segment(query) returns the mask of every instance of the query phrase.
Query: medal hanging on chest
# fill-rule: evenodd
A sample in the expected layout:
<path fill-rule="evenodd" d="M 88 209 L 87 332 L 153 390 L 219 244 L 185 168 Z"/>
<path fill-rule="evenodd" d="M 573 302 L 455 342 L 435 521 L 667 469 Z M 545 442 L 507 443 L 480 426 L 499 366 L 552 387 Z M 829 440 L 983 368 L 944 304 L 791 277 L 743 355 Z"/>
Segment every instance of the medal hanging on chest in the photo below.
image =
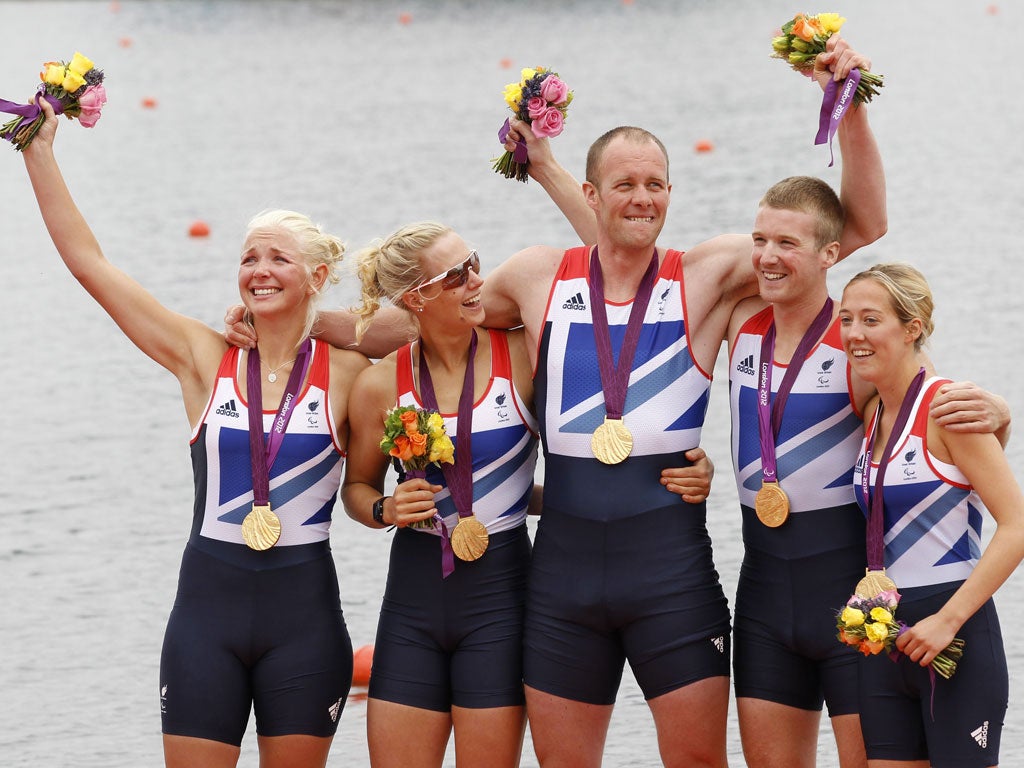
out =
<path fill-rule="evenodd" d="M 474 387 L 474 366 L 477 341 L 475 329 L 470 342 L 462 390 L 459 399 L 454 458 L 454 464 L 442 464 L 441 468 L 454 505 L 459 515 L 459 521 L 450 536 L 450 546 L 456 557 L 466 562 L 470 562 L 482 556 L 488 547 L 489 537 L 486 527 L 473 513 L 472 462 L 472 430 Z M 440 412 L 425 355 L 421 338 L 419 345 L 419 362 L 420 384 L 422 399 L 426 407 Z M 443 561 L 442 570 L 445 578 L 451 571 Z"/>
<path fill-rule="evenodd" d="M 925 378 L 925 370 L 921 367 L 910 384 L 894 422 L 876 473 L 873 494 L 870 480 L 875 432 L 882 417 L 883 407 L 880 401 L 866 439 L 861 478 L 861 491 L 868 513 L 866 540 L 868 561 L 865 576 L 856 584 L 855 595 L 870 599 L 885 591 L 896 591 L 897 585 L 885 574 L 884 559 L 884 504 L 883 493 L 886 468 L 906 425 Z"/>
<path fill-rule="evenodd" d="M 633 437 L 623 418 L 627 388 L 644 318 L 658 272 L 658 255 L 655 249 L 633 300 L 617 364 L 613 355 L 603 288 L 603 275 L 596 245 L 591 253 L 589 289 L 594 337 L 600 375 L 605 400 L 606 414 L 603 423 L 596 428 L 591 439 L 592 454 L 604 464 L 619 464 L 629 456 L 633 447 Z"/>
<path fill-rule="evenodd" d="M 786 402 L 804 362 L 813 347 L 831 323 L 834 303 L 828 296 L 825 302 L 815 319 L 804 333 L 791 359 L 774 399 L 771 398 L 771 374 L 773 366 L 776 331 L 774 319 L 762 341 L 758 377 L 758 397 L 757 402 L 759 437 L 763 478 L 761 487 L 755 497 L 755 512 L 758 518 L 765 526 L 773 528 L 781 526 L 788 518 L 790 510 L 789 498 L 778 481 L 776 458 L 776 446 Z"/>
<path fill-rule="evenodd" d="M 247 384 L 250 452 L 254 499 L 252 509 L 243 520 L 241 528 L 243 540 L 249 548 L 259 551 L 267 550 L 274 546 L 280 538 L 281 524 L 277 514 L 271 508 L 269 498 L 269 472 L 279 451 L 294 404 L 307 372 L 312 344 L 308 337 L 302 344 L 294 366 L 288 380 L 268 438 L 264 441 L 263 430 L 262 387 L 260 377 L 260 363 L 258 349 L 254 348 L 248 353 L 247 370 Z"/>

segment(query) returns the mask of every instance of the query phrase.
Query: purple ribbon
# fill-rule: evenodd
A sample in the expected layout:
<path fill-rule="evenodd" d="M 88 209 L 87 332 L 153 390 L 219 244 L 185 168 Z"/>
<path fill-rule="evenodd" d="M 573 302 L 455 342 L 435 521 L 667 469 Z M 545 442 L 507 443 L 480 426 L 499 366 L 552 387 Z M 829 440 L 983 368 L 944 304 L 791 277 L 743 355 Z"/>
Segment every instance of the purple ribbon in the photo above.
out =
<path fill-rule="evenodd" d="M 288 380 L 267 441 L 264 443 L 262 417 L 262 389 L 259 352 L 257 347 L 249 352 L 247 363 L 247 383 L 250 451 L 252 470 L 254 505 L 265 506 L 269 504 L 269 470 L 272 466 L 280 449 L 288 422 L 292 414 L 292 407 L 306 374 L 310 362 L 309 357 L 312 345 L 308 336 L 303 342 Z"/>
<path fill-rule="evenodd" d="M 617 366 L 612 352 L 603 287 L 603 277 L 598 252 L 598 246 L 594 246 L 590 262 L 589 294 L 591 299 L 594 336 L 600 374 L 608 419 L 622 419 L 629 378 L 645 314 L 658 272 L 658 256 L 656 247 L 634 298 L 619 356 Z"/>
<path fill-rule="evenodd" d="M 12 140 L 21 129 L 34 121 L 43 113 L 39 103 L 40 99 L 44 99 L 50 103 L 57 115 L 63 114 L 64 104 L 57 98 L 40 91 L 32 102 L 28 104 L 20 104 L 6 100 L 0 98 L 0 112 L 21 116 L 21 120 L 10 130 L 0 135 L 4 140 Z"/>
<path fill-rule="evenodd" d="M 759 431 L 763 478 L 765 482 L 775 482 L 777 478 L 775 443 L 779 433 L 785 404 L 807 355 L 832 321 L 833 300 L 827 296 L 825 303 L 812 323 L 804 333 L 792 357 L 774 400 L 769 407 L 771 395 L 771 381 L 776 333 L 774 319 L 762 342 L 760 357 L 760 372 L 757 405 L 758 409 Z"/>
<path fill-rule="evenodd" d="M 834 154 L 832 148 L 832 140 L 855 95 L 856 91 L 861 79 L 861 71 L 855 67 L 850 72 L 847 78 L 842 81 L 842 91 L 838 93 L 839 85 L 835 80 L 830 79 L 825 89 L 819 116 L 819 127 L 814 143 L 818 145 L 828 142 L 830 151 L 830 157 L 829 168 L 834 164 Z"/>
<path fill-rule="evenodd" d="M 861 488 L 865 502 L 869 509 L 866 540 L 868 564 L 869 570 L 884 570 L 884 516 L 883 493 L 885 472 L 892 453 L 905 427 L 925 377 L 925 370 L 922 366 L 912 381 L 905 395 L 880 461 L 874 485 L 874 495 L 870 493 L 870 475 L 875 433 L 877 426 L 881 420 L 883 407 L 880 401 L 866 440 L 866 445 L 862 471 Z"/>
<path fill-rule="evenodd" d="M 523 164 L 528 163 L 528 148 L 526 143 L 522 138 L 516 141 L 516 147 L 513 153 L 513 160 L 518 163 Z M 507 119 L 499 130 L 498 135 L 499 143 L 505 144 L 508 134 L 511 128 L 509 119 Z"/>
<path fill-rule="evenodd" d="M 475 330 L 471 338 L 463 385 L 459 400 L 454 463 L 441 465 L 441 469 L 452 499 L 460 518 L 470 517 L 473 513 L 472 465 L 471 441 L 472 427 L 474 383 L 474 363 L 477 344 L 477 338 Z M 440 412 L 425 355 L 422 337 L 419 342 L 419 365 L 421 396 L 427 408 Z M 447 529 L 439 515 L 435 514 L 435 521 L 441 520 L 442 540 L 442 577 L 447 578 L 454 570 L 454 556 Z"/>

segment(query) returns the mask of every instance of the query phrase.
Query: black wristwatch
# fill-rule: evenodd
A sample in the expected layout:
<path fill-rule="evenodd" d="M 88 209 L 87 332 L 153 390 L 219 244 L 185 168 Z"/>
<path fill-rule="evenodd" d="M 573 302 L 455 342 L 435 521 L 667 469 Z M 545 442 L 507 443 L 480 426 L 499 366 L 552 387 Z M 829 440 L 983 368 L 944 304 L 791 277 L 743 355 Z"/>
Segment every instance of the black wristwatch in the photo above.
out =
<path fill-rule="evenodd" d="M 384 506 L 385 500 L 389 497 L 382 496 L 373 503 L 372 512 L 373 521 L 381 525 L 386 525 L 384 518 Z"/>

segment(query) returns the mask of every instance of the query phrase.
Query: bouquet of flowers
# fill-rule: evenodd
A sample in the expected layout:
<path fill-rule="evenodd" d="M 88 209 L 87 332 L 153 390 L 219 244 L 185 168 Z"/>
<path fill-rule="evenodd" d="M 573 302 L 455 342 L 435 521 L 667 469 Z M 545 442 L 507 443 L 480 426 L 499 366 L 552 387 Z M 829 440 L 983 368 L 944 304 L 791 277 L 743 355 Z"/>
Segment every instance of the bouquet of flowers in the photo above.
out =
<path fill-rule="evenodd" d="M 825 51 L 826 41 L 846 23 L 846 18 L 834 13 L 820 13 L 814 16 L 799 14 L 781 26 L 781 34 L 772 40 L 773 57 L 787 61 L 793 69 L 809 75 L 813 69 L 816 56 Z M 870 102 L 884 84 L 883 76 L 867 71 L 862 71 L 854 97 L 857 103 Z"/>
<path fill-rule="evenodd" d="M 441 463 L 454 464 L 454 446 L 446 431 L 443 419 L 437 411 L 429 411 L 411 406 L 397 406 L 386 413 L 384 434 L 379 446 L 383 453 L 401 462 L 407 477 L 425 477 L 426 467 L 431 464 L 440 467 Z M 409 527 L 434 528 L 434 520 L 428 519 L 414 524 Z"/>
<path fill-rule="evenodd" d="M 0 99 L 0 111 L 17 116 L 0 127 L 0 138 L 11 141 L 18 152 L 28 146 L 44 121 L 44 116 L 38 102 L 43 97 L 53 106 L 55 113 L 64 115 L 70 119 L 77 118 L 84 127 L 93 127 L 101 115 L 101 110 L 107 99 L 103 84 L 104 72 L 94 67 L 93 62 L 77 51 L 70 62 L 46 62 L 40 76 L 41 82 L 34 102 L 24 105 Z"/>
<path fill-rule="evenodd" d="M 573 93 L 555 72 L 543 67 L 521 69 L 521 81 L 507 84 L 504 90 L 505 102 L 517 118 L 530 124 L 534 135 L 541 137 L 556 137 L 563 131 L 567 109 L 573 98 Z M 526 143 L 520 139 L 514 152 L 505 151 L 500 157 L 493 161 L 493 169 L 507 178 L 513 178 L 523 182 L 528 181 L 528 155 Z M 507 118 L 498 134 L 499 142 L 504 144 L 511 126 Z"/>
<path fill-rule="evenodd" d="M 894 661 L 900 654 L 895 645 L 896 640 L 907 627 L 904 623 L 896 620 L 894 615 L 900 598 L 899 592 L 890 589 L 870 598 L 854 594 L 836 617 L 839 641 L 857 648 L 866 656 L 887 652 Z M 931 661 L 932 670 L 948 680 L 956 671 L 957 663 L 963 655 L 964 641 L 955 637 L 952 642 Z"/>

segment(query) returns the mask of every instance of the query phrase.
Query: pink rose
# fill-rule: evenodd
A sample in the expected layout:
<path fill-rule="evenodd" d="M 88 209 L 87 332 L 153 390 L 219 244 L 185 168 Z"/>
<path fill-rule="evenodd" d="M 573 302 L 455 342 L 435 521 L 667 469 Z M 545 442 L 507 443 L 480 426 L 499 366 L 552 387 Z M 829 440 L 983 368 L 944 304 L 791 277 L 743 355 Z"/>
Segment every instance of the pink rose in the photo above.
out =
<path fill-rule="evenodd" d="M 564 117 L 559 109 L 553 107 L 549 107 L 542 116 L 532 121 L 531 126 L 534 135 L 541 138 L 558 136 L 562 132 L 564 125 Z"/>
<path fill-rule="evenodd" d="M 568 93 L 568 87 L 560 78 L 554 75 L 550 75 L 541 83 L 541 96 L 548 102 L 555 105 L 560 105 L 566 100 Z"/>
<path fill-rule="evenodd" d="M 78 98 L 78 102 L 81 112 L 78 119 L 82 126 L 87 127 L 93 127 L 100 118 L 102 106 L 106 103 L 107 99 L 104 86 L 101 83 L 93 86 L 89 86 Z"/>
<path fill-rule="evenodd" d="M 544 98 L 538 97 L 532 97 L 527 104 L 527 109 L 530 119 L 533 120 L 542 117 L 548 107 L 548 103 Z"/>

